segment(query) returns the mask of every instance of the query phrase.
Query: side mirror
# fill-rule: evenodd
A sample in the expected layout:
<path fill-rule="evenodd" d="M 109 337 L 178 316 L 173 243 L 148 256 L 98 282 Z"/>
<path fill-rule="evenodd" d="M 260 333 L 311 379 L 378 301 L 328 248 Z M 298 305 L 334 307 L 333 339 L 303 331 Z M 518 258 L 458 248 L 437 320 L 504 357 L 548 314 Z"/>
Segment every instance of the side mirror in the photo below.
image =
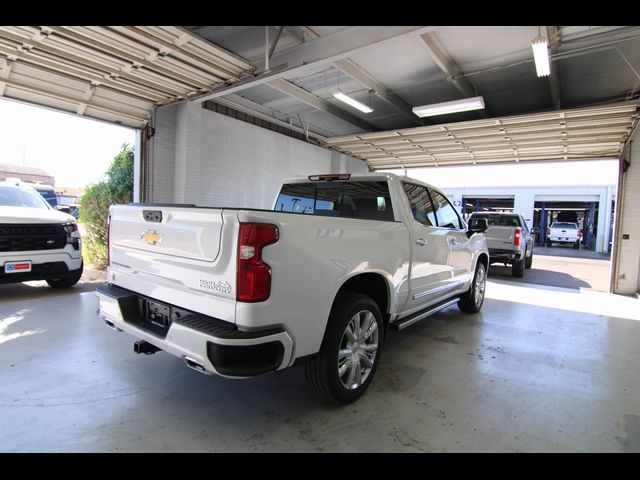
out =
<path fill-rule="evenodd" d="M 70 213 L 70 207 L 66 205 L 58 205 L 53 208 L 56 210 L 61 211 L 65 213 Z"/>
<path fill-rule="evenodd" d="M 468 227 L 469 232 L 474 233 L 482 233 L 486 231 L 488 227 L 486 218 L 471 218 L 468 223 Z"/>

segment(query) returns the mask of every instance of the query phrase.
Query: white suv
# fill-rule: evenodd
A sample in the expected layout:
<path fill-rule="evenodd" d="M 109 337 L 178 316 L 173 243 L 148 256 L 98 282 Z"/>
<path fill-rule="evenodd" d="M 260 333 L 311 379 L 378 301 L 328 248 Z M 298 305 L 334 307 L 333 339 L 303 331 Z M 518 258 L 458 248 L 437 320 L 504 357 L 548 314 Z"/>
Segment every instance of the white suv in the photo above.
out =
<path fill-rule="evenodd" d="M 61 288 L 74 286 L 80 279 L 83 269 L 80 234 L 75 218 L 68 214 L 56 210 L 33 188 L 11 182 L 0 182 L 0 284 L 9 283 L 17 283 L 30 280 L 46 280 L 50 286 Z"/>

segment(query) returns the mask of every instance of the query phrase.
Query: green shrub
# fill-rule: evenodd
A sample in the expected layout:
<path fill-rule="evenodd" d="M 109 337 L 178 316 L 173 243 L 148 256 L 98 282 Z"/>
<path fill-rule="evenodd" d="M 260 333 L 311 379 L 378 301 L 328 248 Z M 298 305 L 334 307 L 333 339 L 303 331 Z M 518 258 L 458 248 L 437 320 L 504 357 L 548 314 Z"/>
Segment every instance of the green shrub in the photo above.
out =
<path fill-rule="evenodd" d="M 107 226 L 109 207 L 114 204 L 128 203 L 132 201 L 133 183 L 133 149 L 125 143 L 108 169 L 103 180 L 88 187 L 80 199 L 80 215 L 79 222 L 83 224 L 85 229 L 83 240 L 83 250 L 85 263 L 90 263 L 101 269 L 106 268 L 107 252 Z"/>

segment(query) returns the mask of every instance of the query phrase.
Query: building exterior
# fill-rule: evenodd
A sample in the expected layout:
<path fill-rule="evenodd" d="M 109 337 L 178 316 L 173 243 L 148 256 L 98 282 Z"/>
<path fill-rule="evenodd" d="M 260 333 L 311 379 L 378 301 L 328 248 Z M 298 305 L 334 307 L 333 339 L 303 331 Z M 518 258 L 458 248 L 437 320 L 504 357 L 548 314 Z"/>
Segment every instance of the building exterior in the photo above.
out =
<path fill-rule="evenodd" d="M 55 179 L 41 168 L 17 165 L 0 163 L 0 180 L 11 178 L 17 178 L 27 182 L 41 182 L 41 183 L 53 186 L 55 185 Z"/>

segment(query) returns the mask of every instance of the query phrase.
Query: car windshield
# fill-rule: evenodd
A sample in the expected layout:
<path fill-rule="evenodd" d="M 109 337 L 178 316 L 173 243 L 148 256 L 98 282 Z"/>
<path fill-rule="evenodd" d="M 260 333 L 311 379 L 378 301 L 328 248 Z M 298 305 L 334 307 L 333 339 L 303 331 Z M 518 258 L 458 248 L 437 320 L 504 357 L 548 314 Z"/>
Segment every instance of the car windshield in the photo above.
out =
<path fill-rule="evenodd" d="M 37 193 L 34 189 L 30 188 L 0 186 L 0 206 L 27 207 L 36 208 L 49 209 L 49 205 L 40 194 Z"/>

